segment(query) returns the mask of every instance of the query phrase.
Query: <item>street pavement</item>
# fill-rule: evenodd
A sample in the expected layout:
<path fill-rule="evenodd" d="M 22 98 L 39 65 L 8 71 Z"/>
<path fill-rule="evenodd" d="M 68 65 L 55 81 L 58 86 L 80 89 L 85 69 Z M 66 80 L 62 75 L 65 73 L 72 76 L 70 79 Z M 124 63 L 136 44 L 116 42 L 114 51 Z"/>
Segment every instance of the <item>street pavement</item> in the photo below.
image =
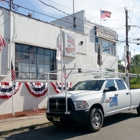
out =
<path fill-rule="evenodd" d="M 15 118 L 5 119 L 0 120 L 0 132 L 1 134 L 5 132 L 11 132 L 20 130 L 29 129 L 35 128 L 42 125 L 42 126 L 51 123 L 47 120 L 46 115 L 45 113 L 40 113 L 40 114 L 32 116 L 19 117 Z"/>

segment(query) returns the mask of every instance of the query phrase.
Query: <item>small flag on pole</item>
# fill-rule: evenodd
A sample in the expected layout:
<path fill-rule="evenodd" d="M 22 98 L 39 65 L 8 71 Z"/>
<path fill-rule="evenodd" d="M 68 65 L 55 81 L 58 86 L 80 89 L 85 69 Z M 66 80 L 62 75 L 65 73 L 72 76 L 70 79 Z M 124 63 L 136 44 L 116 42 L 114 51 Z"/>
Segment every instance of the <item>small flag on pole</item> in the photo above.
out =
<path fill-rule="evenodd" d="M 16 74 L 11 60 L 11 79 L 13 82 L 16 78 Z"/>
<path fill-rule="evenodd" d="M 57 42 L 57 47 L 56 58 L 59 62 L 61 59 L 61 45 L 60 36 L 59 34 Z"/>
<path fill-rule="evenodd" d="M 63 71 L 63 77 L 66 78 L 67 78 L 67 75 L 65 66 L 64 64 Z"/>
<path fill-rule="evenodd" d="M 58 37 L 57 41 L 57 45 L 56 49 L 57 47 L 56 58 L 59 62 L 61 59 L 62 56 L 63 58 L 62 54 L 63 55 L 62 53 L 63 49 L 63 42 L 62 35 L 62 31 L 60 31 L 60 35 Z"/>
<path fill-rule="evenodd" d="M 125 67 L 128 69 L 126 70 L 130 70 L 131 60 L 131 52 L 129 51 L 124 51 L 124 54 L 123 55 L 121 64 Z M 128 52 L 128 57 L 127 55 Z"/>
<path fill-rule="evenodd" d="M 5 41 L 0 34 L 0 53 L 2 49 L 2 48 L 6 46 Z"/>
<path fill-rule="evenodd" d="M 111 12 L 107 11 L 101 10 L 101 18 L 106 18 L 106 17 L 110 18 L 111 16 Z"/>
<path fill-rule="evenodd" d="M 97 63 L 100 67 L 102 64 L 102 60 L 101 51 L 100 44 L 98 44 L 98 50 L 97 59 Z"/>

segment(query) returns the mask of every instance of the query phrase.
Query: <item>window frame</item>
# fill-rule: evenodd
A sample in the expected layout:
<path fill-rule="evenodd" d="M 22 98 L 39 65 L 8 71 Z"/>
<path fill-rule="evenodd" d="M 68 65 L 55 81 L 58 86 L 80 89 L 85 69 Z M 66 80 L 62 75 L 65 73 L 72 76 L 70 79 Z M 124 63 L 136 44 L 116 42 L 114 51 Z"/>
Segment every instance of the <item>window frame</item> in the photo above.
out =
<path fill-rule="evenodd" d="M 118 90 L 126 90 L 127 89 L 125 84 L 124 83 L 124 81 L 120 79 L 117 79 L 115 80 Z M 119 88 L 118 83 L 117 81 L 121 81 L 123 84 L 123 86 L 126 88 L 121 89 Z"/>
<path fill-rule="evenodd" d="M 56 50 L 46 48 L 42 48 L 37 46 L 25 45 L 26 44 L 15 43 L 15 70 L 17 78 L 18 79 L 30 79 L 45 80 L 45 77 L 41 76 L 39 72 L 47 72 L 46 70 L 48 69 L 49 71 L 56 70 L 57 70 L 56 52 Z M 50 76 L 50 80 L 57 80 L 57 75 L 55 75 L 51 74 L 53 75 L 53 79 L 51 75 Z M 45 59 L 48 58 L 47 60 Z"/>

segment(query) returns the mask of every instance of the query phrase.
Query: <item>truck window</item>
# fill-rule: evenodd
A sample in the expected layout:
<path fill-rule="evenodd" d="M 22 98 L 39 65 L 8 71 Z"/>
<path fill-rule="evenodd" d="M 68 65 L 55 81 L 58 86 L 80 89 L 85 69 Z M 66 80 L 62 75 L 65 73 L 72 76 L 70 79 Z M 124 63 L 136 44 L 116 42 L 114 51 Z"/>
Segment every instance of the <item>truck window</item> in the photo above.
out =
<path fill-rule="evenodd" d="M 121 80 L 115 80 L 117 84 L 119 90 L 125 90 L 126 88 L 124 82 Z"/>
<path fill-rule="evenodd" d="M 115 85 L 114 80 L 108 80 L 108 81 L 105 87 L 107 89 L 109 89 L 109 87 L 115 87 Z"/>
<path fill-rule="evenodd" d="M 72 91 L 79 90 L 92 90 L 99 91 L 101 88 L 105 80 L 91 80 L 89 81 L 85 81 L 79 82 L 73 86 L 70 90 Z"/>

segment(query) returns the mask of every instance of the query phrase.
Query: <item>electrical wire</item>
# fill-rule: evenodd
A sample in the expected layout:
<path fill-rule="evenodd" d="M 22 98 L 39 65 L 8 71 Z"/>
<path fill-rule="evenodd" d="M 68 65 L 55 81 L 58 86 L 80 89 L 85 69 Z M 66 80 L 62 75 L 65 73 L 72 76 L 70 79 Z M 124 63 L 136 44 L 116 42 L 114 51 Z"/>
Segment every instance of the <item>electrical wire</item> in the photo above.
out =
<path fill-rule="evenodd" d="M 57 18 L 43 13 L 33 10 L 27 8 L 20 5 L 19 5 L 12 3 L 18 7 L 28 10 L 33 11 L 31 12 L 36 12 L 36 13 L 44 15 L 54 19 L 59 20 L 70 24 L 74 24 L 72 23 L 71 22 L 60 19 Z M 90 29 L 91 31 L 91 28 L 86 28 L 88 27 L 81 26 L 77 24 L 76 25 L 83 28 Z M 106 27 L 110 29 L 110 28 L 119 29 L 124 29 L 122 28 L 117 28 L 111 27 Z M 5 21 L 4 21 L 3 25 L 7 20 L 8 22 L 8 20 L 10 17 Z M 80 19 L 83 23 L 84 21 Z M 90 25 L 93 24 L 92 22 Z M 10 3 L 7 1 L 6 1 L 6 2 Z M 2 25 L 1 23 L 0 27 Z M 122 35 L 117 35 L 120 36 Z M 92 27 L 94 27 L 93 25 Z M 131 39 L 130 37 L 129 39 Z M 41 0 L 39 0 L 39 1 L 40 1 Z M 69 14 L 68 13 L 68 15 L 69 15 Z M 71 15 L 70 14 L 70 16 L 71 16 Z M 73 17 L 73 16 L 72 15 L 72 17 Z M 119 41 L 119 40 L 118 39 L 118 41 Z"/>
<path fill-rule="evenodd" d="M 4 25 L 11 17 L 11 15 L 1 24 L 0 25 L 0 26 Z"/>

